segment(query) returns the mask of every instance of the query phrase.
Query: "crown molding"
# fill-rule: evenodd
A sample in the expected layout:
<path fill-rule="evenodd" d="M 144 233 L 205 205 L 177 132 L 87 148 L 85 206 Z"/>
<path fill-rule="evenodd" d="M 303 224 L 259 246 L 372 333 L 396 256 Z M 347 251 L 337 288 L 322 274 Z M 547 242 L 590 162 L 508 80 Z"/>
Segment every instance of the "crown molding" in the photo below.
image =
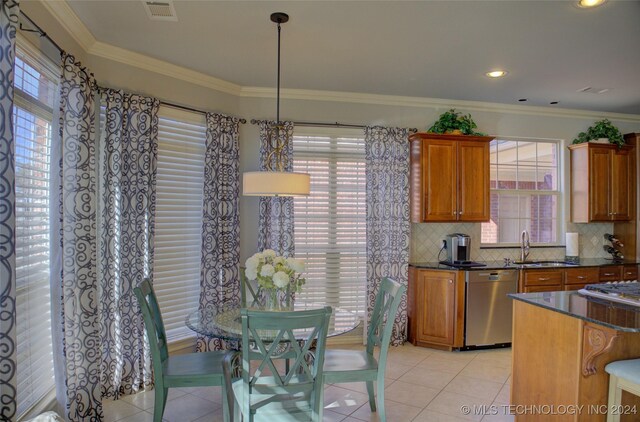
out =
<path fill-rule="evenodd" d="M 49 13 L 56 19 L 78 44 L 82 47 L 85 52 L 88 52 L 96 42 L 96 39 L 67 3 L 66 1 L 52 1 L 40 0 L 40 2 Z"/>
<path fill-rule="evenodd" d="M 236 84 L 219 79 L 209 75 L 142 54 L 108 44 L 97 40 L 88 51 L 88 54 L 114 61 L 124 64 L 167 76 L 180 80 L 225 93 L 233 95 L 239 96 L 241 91 L 241 86 Z"/>
<path fill-rule="evenodd" d="M 538 115 L 554 117 L 568 117 L 573 118 L 596 119 L 608 118 L 613 120 L 625 122 L 640 122 L 640 115 L 582 110 L 576 109 L 541 107 L 543 106 L 527 106 L 485 102 L 476 101 L 400 96 L 347 92 L 289 89 L 281 89 L 281 99 L 353 103 L 400 107 L 425 108 L 437 109 L 448 108 L 458 108 L 470 111 L 489 112 L 525 115 Z M 276 94 L 275 89 L 259 87 L 241 87 L 240 97 L 261 98 L 275 98 Z"/>
<path fill-rule="evenodd" d="M 232 95 L 249 98 L 275 98 L 276 92 L 275 88 L 245 87 L 181 66 L 105 43 L 97 40 L 69 6 L 66 0 L 58 1 L 39 0 L 45 7 L 83 49 L 86 53 L 159 74 Z M 459 108 L 468 111 L 491 112 L 496 113 L 591 119 L 607 118 L 618 121 L 636 123 L 640 122 L 640 115 L 589 111 L 585 110 L 517 105 L 472 101 L 386 95 L 348 92 L 289 89 L 281 89 L 281 98 L 295 100 L 335 102 L 401 107 L 426 108 Z"/>

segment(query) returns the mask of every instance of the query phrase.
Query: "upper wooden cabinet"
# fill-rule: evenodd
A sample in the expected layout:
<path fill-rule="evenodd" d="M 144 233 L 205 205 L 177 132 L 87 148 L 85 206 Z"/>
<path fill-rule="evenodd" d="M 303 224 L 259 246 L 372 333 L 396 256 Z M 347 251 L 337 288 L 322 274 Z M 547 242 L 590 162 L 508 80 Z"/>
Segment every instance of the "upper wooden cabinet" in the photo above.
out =
<path fill-rule="evenodd" d="M 616 145 L 606 144 L 583 143 L 569 146 L 571 157 L 571 221 L 579 223 L 605 221 L 629 221 L 634 218 L 635 188 L 635 166 L 634 151 L 632 146 L 624 146 L 619 149 Z"/>
<path fill-rule="evenodd" d="M 410 178 L 411 204 L 411 222 L 442 222 L 465 221 L 476 222 L 489 221 L 490 215 L 489 142 L 494 138 L 488 137 L 457 135 L 443 135 L 427 133 L 417 133 L 410 136 L 411 148 L 411 174 Z"/>

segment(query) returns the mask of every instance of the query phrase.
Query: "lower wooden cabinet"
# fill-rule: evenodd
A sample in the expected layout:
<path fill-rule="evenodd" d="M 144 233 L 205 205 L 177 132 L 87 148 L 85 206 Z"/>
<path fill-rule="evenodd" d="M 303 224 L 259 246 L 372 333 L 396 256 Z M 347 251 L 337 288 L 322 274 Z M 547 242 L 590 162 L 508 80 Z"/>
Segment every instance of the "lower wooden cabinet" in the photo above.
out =
<path fill-rule="evenodd" d="M 562 290 L 569 291 L 582 289 L 585 285 L 603 282 L 638 280 L 638 266 L 634 264 L 627 264 L 623 265 L 610 265 L 599 267 L 586 267 L 555 269 L 527 269 L 521 270 L 519 280 L 519 292 L 530 293 L 537 292 L 558 291 Z"/>
<path fill-rule="evenodd" d="M 564 290 L 578 290 L 584 288 L 584 285 L 598 283 L 599 281 L 599 269 L 596 267 L 588 267 L 584 268 L 568 268 L 564 270 L 565 274 L 564 286 Z"/>
<path fill-rule="evenodd" d="M 464 286 L 463 272 L 436 270 L 426 270 L 410 267 L 409 276 L 408 308 L 409 328 L 409 341 L 415 345 L 451 349 L 463 346 L 464 322 Z"/>

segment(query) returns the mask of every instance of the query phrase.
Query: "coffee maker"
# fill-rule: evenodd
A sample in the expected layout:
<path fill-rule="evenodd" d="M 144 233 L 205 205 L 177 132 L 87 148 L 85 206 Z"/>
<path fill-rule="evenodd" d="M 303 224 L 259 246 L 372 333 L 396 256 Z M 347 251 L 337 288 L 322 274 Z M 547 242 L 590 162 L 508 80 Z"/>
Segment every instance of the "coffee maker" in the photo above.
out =
<path fill-rule="evenodd" d="M 456 264 L 470 261 L 470 255 L 471 241 L 469 235 L 462 233 L 453 233 L 446 236 L 447 263 Z"/>

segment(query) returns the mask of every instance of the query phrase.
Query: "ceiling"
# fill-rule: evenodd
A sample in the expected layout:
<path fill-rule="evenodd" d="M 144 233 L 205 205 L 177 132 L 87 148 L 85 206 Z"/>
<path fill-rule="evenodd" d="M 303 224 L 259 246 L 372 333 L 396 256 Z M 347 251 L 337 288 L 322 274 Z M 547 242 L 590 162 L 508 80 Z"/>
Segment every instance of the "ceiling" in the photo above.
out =
<path fill-rule="evenodd" d="M 268 19 L 273 11 L 289 13 L 290 21 L 282 26 L 282 88 L 335 91 L 557 107 L 610 112 L 640 114 L 640 1 L 610 1 L 595 9 L 580 9 L 571 1 L 243 1 L 196 1 L 174 0 L 178 22 L 153 21 L 148 18 L 141 1 L 70 0 L 69 5 L 97 40 L 195 70 L 242 86 L 253 87 L 274 87 L 276 83 L 277 26 Z M 498 68 L 510 73 L 502 79 L 489 79 L 484 73 Z M 576 92 L 584 87 L 592 87 L 588 92 Z"/>

